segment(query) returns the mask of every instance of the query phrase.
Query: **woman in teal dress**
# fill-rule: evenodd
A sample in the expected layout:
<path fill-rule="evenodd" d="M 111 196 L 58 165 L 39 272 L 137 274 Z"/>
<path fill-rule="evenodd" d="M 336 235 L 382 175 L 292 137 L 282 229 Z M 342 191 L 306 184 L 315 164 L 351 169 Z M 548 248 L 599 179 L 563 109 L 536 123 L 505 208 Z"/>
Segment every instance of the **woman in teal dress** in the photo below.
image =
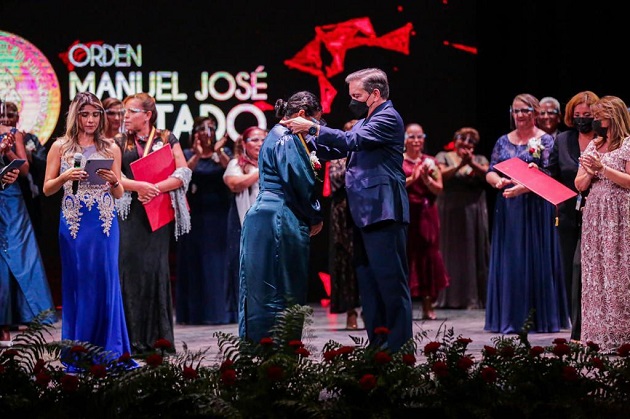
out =
<path fill-rule="evenodd" d="M 62 339 L 67 340 L 86 342 L 102 347 L 107 353 L 103 358 L 95 359 L 95 363 L 107 363 L 116 360 L 120 355 L 131 352 L 124 311 L 118 272 L 119 242 L 119 229 L 113 200 L 122 196 L 123 188 L 120 183 L 121 152 L 112 139 L 104 139 L 104 111 L 100 100 L 90 92 L 77 93 L 70 106 L 65 135 L 54 142 L 48 154 L 46 172 L 43 190 L 46 197 L 63 190 L 59 234 L 62 274 Z M 83 169 L 87 160 L 113 158 L 111 170 L 99 169 L 99 175 L 105 182 L 97 185 L 86 180 L 86 173 Z M 68 371 L 74 371 L 75 367 L 67 360 Z M 76 167 L 77 157 L 80 157 L 80 167 Z M 72 185 L 76 183 L 76 194 Z"/>
<path fill-rule="evenodd" d="M 11 346 L 10 327 L 30 322 L 43 311 L 51 310 L 51 314 L 45 321 L 55 322 L 53 301 L 36 238 L 18 182 L 0 186 L 0 346 Z M 23 142 L 23 134 L 15 128 L 0 125 L 0 142 L 4 141 L 7 146 L 0 154 L 0 169 L 14 159 L 26 159 L 26 153 Z M 20 167 L 20 175 L 25 176 L 28 172 L 29 166 L 27 162 Z M 7 141 L 12 137 L 16 141 Z"/>
<path fill-rule="evenodd" d="M 258 158 L 260 191 L 255 202 L 246 214 L 241 235 L 240 270 L 239 323 L 239 337 L 258 343 L 262 337 L 269 337 L 277 315 L 291 305 L 307 303 L 307 292 L 310 237 L 322 231 L 323 220 L 317 195 L 315 168 L 320 167 L 316 157 L 312 157 L 307 138 L 293 134 L 284 126 L 276 123 L 265 139 Z M 280 98 L 275 105 L 276 117 L 288 119 L 299 116 L 315 119 L 321 119 L 322 108 L 318 99 L 310 92 L 303 91 L 294 94 L 286 102 Z"/>

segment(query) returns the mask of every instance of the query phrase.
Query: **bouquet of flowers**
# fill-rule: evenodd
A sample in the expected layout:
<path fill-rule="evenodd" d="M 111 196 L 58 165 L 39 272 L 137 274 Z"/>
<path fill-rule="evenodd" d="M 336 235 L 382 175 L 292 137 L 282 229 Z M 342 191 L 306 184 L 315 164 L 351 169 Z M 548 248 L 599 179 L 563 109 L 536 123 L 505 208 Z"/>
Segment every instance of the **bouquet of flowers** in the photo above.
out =
<path fill-rule="evenodd" d="M 540 158 L 541 154 L 541 153 L 545 148 L 541 141 L 541 138 L 532 137 L 528 142 L 528 150 L 532 157 L 536 158 Z"/>

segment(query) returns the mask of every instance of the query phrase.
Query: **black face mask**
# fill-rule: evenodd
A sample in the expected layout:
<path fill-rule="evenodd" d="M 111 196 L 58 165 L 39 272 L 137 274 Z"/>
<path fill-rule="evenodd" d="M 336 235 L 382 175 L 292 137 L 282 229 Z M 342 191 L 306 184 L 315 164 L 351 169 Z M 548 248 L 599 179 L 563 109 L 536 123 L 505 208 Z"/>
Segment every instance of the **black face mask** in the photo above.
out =
<path fill-rule="evenodd" d="M 594 118 L 590 117 L 575 117 L 577 118 L 573 118 L 573 123 L 576 129 L 581 133 L 588 133 L 592 131 L 593 129 L 593 125 Z"/>
<path fill-rule="evenodd" d="M 608 127 L 602 127 L 601 122 L 601 120 L 593 120 L 592 125 L 593 130 L 595 131 L 596 135 L 603 138 L 603 139 L 607 139 L 607 135 Z"/>
<path fill-rule="evenodd" d="M 367 112 L 368 111 L 367 100 L 363 102 L 357 100 L 353 98 L 349 104 L 349 108 L 351 112 L 354 116 L 356 118 L 362 118 Z"/>

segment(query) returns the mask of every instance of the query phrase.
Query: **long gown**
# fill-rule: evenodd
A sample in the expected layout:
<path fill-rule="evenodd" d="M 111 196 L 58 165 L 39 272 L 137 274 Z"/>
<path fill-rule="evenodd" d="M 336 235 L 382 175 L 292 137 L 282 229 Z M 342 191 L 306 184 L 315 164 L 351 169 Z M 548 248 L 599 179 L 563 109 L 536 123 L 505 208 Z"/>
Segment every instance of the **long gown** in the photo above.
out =
<path fill-rule="evenodd" d="M 484 308 L 486 295 L 490 246 L 486 190 L 486 183 L 483 176 L 474 175 L 470 166 L 466 166 L 449 179 L 444 181 L 443 193 L 437 197 L 437 203 L 440 221 L 440 247 L 445 266 L 450 278 L 450 285 L 441 292 L 436 306 L 443 308 L 474 309 Z M 456 166 L 460 163 L 454 161 L 450 152 L 441 152 L 436 155 L 436 160 L 447 167 Z M 483 155 L 475 155 L 474 159 L 479 164 L 488 164 L 488 160 Z"/>
<path fill-rule="evenodd" d="M 46 318 L 44 322 L 53 322 L 57 319 L 54 313 L 55 308 L 35 234 L 18 182 L 17 181 L 0 190 L 0 325 L 16 325 L 28 323 L 43 311 L 52 310 L 51 315 Z M 0 158 L 0 167 L 7 163 Z"/>
<path fill-rule="evenodd" d="M 435 303 L 440 291 L 449 285 L 449 277 L 444 265 L 439 243 L 440 231 L 440 225 L 436 202 L 436 197 L 421 180 L 417 178 L 417 181 L 407 186 L 407 190 L 409 198 L 410 220 L 408 231 L 407 258 L 409 265 L 409 285 L 412 298 L 428 297 Z M 403 170 L 406 176 L 410 176 L 414 171 L 415 162 L 405 158 L 403 162 Z M 435 159 L 424 154 L 419 157 L 423 160 L 427 158 Z"/>
<path fill-rule="evenodd" d="M 623 344 L 630 343 L 630 246 L 628 242 L 630 235 L 630 190 L 616 184 L 604 177 L 597 175 L 593 180 L 583 213 L 583 223 L 581 248 L 582 262 L 582 342 L 592 341 L 599 344 L 603 351 L 613 351 Z M 627 138 L 619 149 L 602 154 L 601 162 L 608 167 L 625 173 L 625 164 L 630 158 L 630 139 Z M 584 151 L 585 154 L 595 152 L 594 144 L 592 141 Z"/>
<path fill-rule="evenodd" d="M 265 139 L 259 154 L 260 191 L 255 202 L 245 217 L 241 239 L 240 272 L 239 336 L 256 342 L 269 335 L 277 314 L 293 304 L 306 305 L 309 273 L 310 226 L 321 221 L 320 205 L 317 199 L 316 177 L 308 155 L 299 137 L 291 134 L 284 126 L 277 124 Z"/>
<path fill-rule="evenodd" d="M 570 327 L 570 323 L 565 290 L 561 256 L 557 230 L 554 224 L 556 215 L 554 206 L 533 192 L 525 193 L 513 198 L 503 198 L 502 191 L 498 191 L 494 211 L 486 309 L 486 321 L 484 329 L 491 332 L 508 334 L 520 332 L 531 310 L 534 310 L 532 332 L 551 333 Z M 513 157 L 517 157 L 528 163 L 535 162 L 541 169 L 546 170 L 554 139 L 547 134 L 541 138 L 544 149 L 540 158 L 534 159 L 528 150 L 528 145 L 516 145 L 510 142 L 507 135 L 500 136 L 493 149 L 489 170 L 493 171 L 496 164 Z"/>
<path fill-rule="evenodd" d="M 60 217 L 59 234 L 62 274 L 62 339 L 93 343 L 112 353 L 110 357 L 99 361 L 104 362 L 114 359 L 125 353 L 131 352 L 125 317 L 118 272 L 119 244 L 119 229 L 113 198 L 107 185 L 92 185 L 86 182 L 80 182 L 76 196 L 72 192 L 72 182 L 66 182 L 63 188 L 62 209 Z M 95 145 L 84 149 L 82 167 L 87 159 L 103 158 L 95 149 Z M 62 158 L 61 174 L 72 165 Z"/>
<path fill-rule="evenodd" d="M 331 261 L 330 266 L 331 280 L 330 313 L 343 313 L 361 306 L 355 268 L 353 262 L 353 224 L 348 207 L 347 196 L 345 185 L 345 170 L 346 158 L 330 160 L 330 181 L 332 196 L 330 215 L 330 238 L 331 242 L 330 257 Z"/>
<path fill-rule="evenodd" d="M 201 158 L 193 171 L 187 195 L 191 217 L 191 231 L 179 238 L 177 264 L 176 301 L 176 321 L 181 324 L 220 324 L 235 323 L 237 319 L 237 295 L 230 286 L 227 269 L 227 224 L 231 193 L 223 181 L 224 168 L 210 158 Z M 184 153 L 187 160 L 195 153 L 190 149 L 186 149 Z"/>
<path fill-rule="evenodd" d="M 133 354 L 141 355 L 153 350 L 154 343 L 161 338 L 174 342 L 174 326 L 169 259 L 170 240 L 173 235 L 174 223 L 172 222 L 152 232 L 143 204 L 138 199 L 137 192 L 132 192 L 129 214 L 119 214 L 120 230 L 120 251 L 119 270 L 128 331 Z M 123 149 L 121 172 L 128 178 L 134 179 L 130 164 L 140 158 L 137 147 Z M 167 140 L 172 146 L 179 141 L 171 132 Z M 174 346 L 169 351 L 174 352 Z"/>

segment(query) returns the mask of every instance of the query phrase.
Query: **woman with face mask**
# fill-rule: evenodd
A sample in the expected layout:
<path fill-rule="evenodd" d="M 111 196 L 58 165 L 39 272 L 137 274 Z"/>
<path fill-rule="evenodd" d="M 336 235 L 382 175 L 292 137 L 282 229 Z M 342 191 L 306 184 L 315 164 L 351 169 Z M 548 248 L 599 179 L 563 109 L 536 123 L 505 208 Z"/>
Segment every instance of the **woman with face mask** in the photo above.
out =
<path fill-rule="evenodd" d="M 590 190 L 584 209 L 581 247 L 582 263 L 582 321 L 581 340 L 585 342 L 592 341 L 600 345 L 601 350 L 606 353 L 615 353 L 618 347 L 628 342 L 630 335 L 630 300 L 627 293 L 630 288 L 630 247 L 627 240 L 630 234 L 630 114 L 625 103 L 619 97 L 605 96 L 592 105 L 593 127 L 596 136 L 587 146 L 579 160 L 580 164 L 574 186 L 580 191 Z"/>
<path fill-rule="evenodd" d="M 576 94 L 570 99 L 565 108 L 564 120 L 565 124 L 569 129 L 558 134 L 556 138 L 550 159 L 552 163 L 550 169 L 552 175 L 563 184 L 577 192 L 574 182 L 578 169 L 580 155 L 595 136 L 592 126 L 593 118 L 590 107 L 600 98 L 591 91 L 583 91 Z M 574 198 L 568 199 L 558 205 L 558 230 L 561 249 L 566 290 L 572 324 L 571 339 L 580 341 L 581 306 L 580 302 L 581 290 L 581 272 L 580 236 L 582 221 L 582 210 L 588 190 L 586 190 Z"/>

